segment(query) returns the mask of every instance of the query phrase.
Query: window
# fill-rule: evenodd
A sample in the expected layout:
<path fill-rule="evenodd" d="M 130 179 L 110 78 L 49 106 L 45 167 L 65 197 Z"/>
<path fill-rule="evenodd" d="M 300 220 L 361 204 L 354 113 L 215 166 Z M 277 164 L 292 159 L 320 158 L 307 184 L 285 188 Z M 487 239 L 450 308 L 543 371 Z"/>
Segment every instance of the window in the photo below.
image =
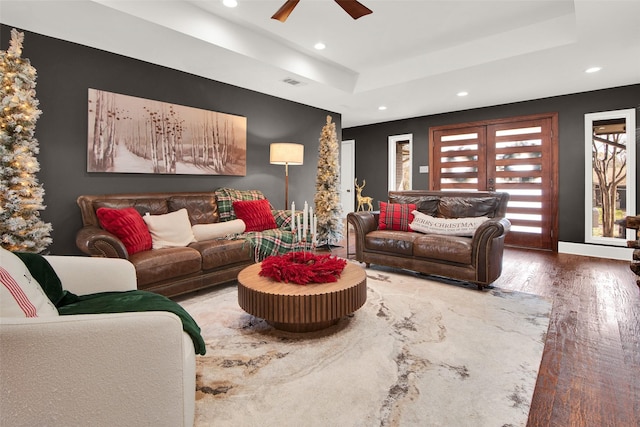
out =
<path fill-rule="evenodd" d="M 389 148 L 389 163 L 388 190 L 395 191 L 412 190 L 412 134 L 391 136 L 388 138 Z"/>
<path fill-rule="evenodd" d="M 585 114 L 585 242 L 621 246 L 626 246 L 626 240 L 635 240 L 635 230 L 626 230 L 624 220 L 626 216 L 635 215 L 635 109 Z"/>

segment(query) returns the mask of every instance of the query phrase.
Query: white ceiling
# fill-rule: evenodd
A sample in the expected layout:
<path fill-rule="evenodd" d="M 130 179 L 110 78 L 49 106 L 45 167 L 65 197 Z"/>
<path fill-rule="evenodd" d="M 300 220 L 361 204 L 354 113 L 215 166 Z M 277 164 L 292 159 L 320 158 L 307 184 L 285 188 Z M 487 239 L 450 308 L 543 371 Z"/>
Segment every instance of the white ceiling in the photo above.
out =
<path fill-rule="evenodd" d="M 284 24 L 270 18 L 285 0 L 238 0 L 238 7 L 230 9 L 222 5 L 222 0 L 130 0 L 16 1 L 0 0 L 0 21 L 4 24 L 135 58 L 342 114 L 342 127 L 346 127 L 639 83 L 640 71 L 640 0 L 360 0 L 374 12 L 355 21 L 332 0 L 302 0 Z M 312 46 L 320 40 L 328 46 L 324 51 L 316 51 Z M 600 73 L 586 74 L 584 70 L 592 66 L 602 66 Z M 295 86 L 283 82 L 286 78 L 302 82 Z M 468 97 L 457 97 L 459 91 L 468 91 Z"/>

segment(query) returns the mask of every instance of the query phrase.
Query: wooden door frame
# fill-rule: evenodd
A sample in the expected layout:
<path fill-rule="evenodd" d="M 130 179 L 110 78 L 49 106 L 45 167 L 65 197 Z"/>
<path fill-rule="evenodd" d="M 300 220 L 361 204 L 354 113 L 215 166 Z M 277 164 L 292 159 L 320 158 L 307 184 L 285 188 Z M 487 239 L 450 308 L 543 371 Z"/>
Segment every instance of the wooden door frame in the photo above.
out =
<path fill-rule="evenodd" d="M 553 252 L 558 252 L 558 237 L 559 217 L 558 213 L 559 195 L 559 187 L 558 183 L 559 173 L 559 161 L 558 157 L 559 137 L 558 125 L 559 121 L 557 112 L 551 112 L 522 116 L 518 116 L 489 120 L 485 120 L 448 125 L 429 127 L 429 147 L 428 151 L 429 155 L 429 190 L 434 189 L 434 175 L 435 167 L 433 148 L 434 134 L 438 131 L 447 131 L 466 128 L 483 126 L 496 125 L 521 121 L 527 121 L 545 119 L 550 119 L 551 123 L 550 147 L 549 152 L 552 157 L 550 163 L 552 168 L 550 188 L 551 194 L 551 248 Z"/>

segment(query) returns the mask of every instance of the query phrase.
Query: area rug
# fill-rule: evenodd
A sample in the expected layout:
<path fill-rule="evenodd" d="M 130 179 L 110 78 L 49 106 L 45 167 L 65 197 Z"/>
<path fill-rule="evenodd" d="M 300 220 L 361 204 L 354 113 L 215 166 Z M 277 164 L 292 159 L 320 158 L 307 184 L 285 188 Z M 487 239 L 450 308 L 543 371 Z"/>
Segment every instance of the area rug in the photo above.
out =
<path fill-rule="evenodd" d="M 478 291 L 475 286 L 434 280 L 418 274 L 382 268 L 369 268 L 367 272 L 367 302 L 360 310 L 327 329 L 311 333 L 292 333 L 276 330 L 265 322 L 246 313 L 238 306 L 236 286 L 220 288 L 180 301 L 200 325 L 207 345 L 207 355 L 197 357 L 196 426 L 525 426 L 541 359 L 552 304 L 539 296 L 496 289 Z"/>

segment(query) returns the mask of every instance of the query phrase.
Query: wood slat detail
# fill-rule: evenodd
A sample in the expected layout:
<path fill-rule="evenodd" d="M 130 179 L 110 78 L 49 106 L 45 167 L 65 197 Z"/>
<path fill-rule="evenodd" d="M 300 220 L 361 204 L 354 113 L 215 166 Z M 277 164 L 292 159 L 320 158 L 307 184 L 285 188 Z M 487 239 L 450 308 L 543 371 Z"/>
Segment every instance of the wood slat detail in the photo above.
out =
<path fill-rule="evenodd" d="M 322 329 L 336 322 L 342 317 L 354 312 L 366 302 L 366 275 L 363 269 L 352 264 L 347 264 L 338 282 L 333 283 L 300 285 L 277 282 L 269 278 L 259 276 L 260 264 L 255 264 L 243 270 L 238 277 L 238 303 L 243 310 L 257 317 L 262 318 L 280 329 L 296 332 L 304 332 Z"/>

